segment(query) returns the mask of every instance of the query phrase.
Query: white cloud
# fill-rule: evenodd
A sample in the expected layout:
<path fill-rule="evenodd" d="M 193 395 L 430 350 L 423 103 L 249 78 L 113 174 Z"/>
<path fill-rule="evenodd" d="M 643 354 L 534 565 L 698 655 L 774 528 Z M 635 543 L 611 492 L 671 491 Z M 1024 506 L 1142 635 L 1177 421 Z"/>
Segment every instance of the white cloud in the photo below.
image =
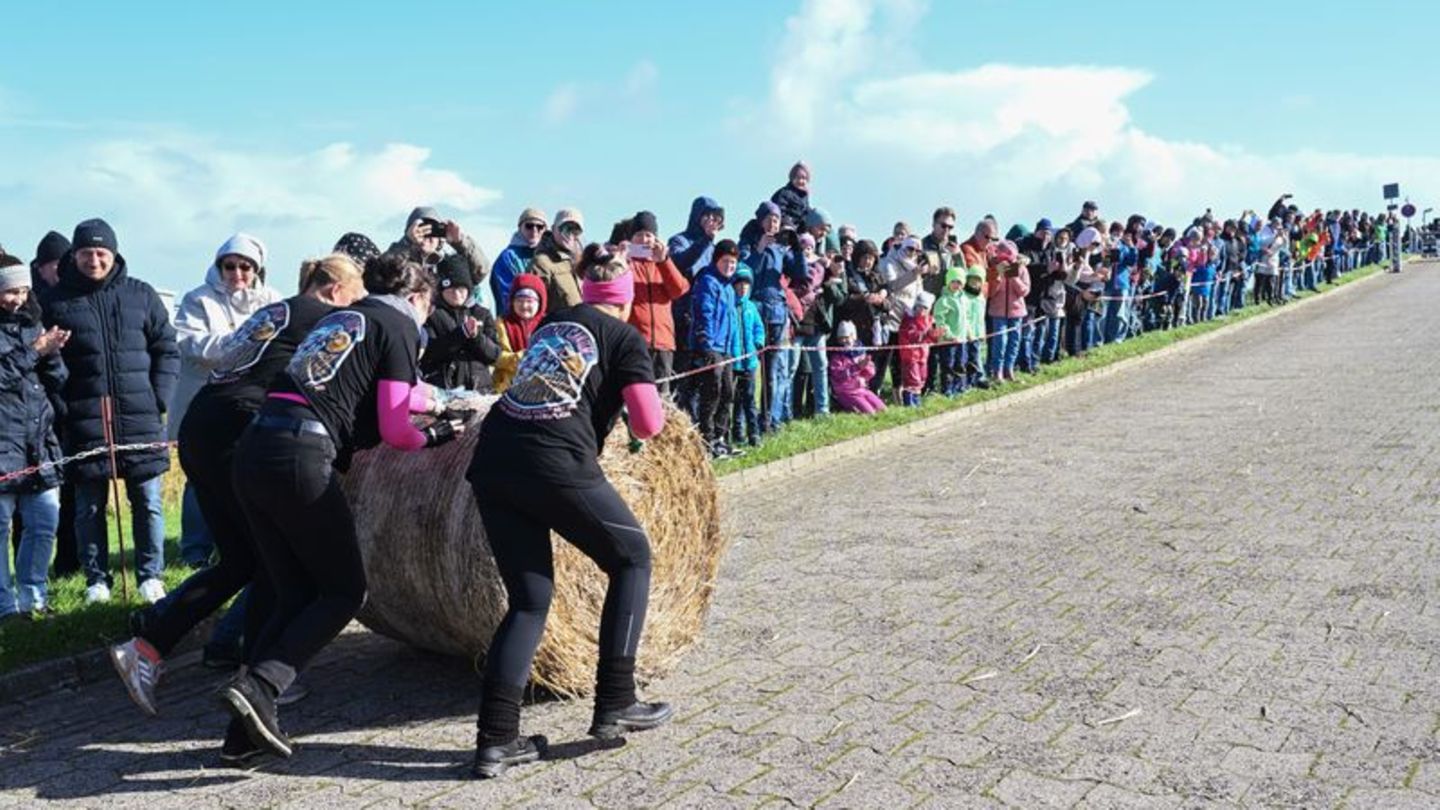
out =
<path fill-rule="evenodd" d="M 805 155 L 816 165 L 816 194 L 820 201 L 862 198 L 868 206 L 909 206 L 909 210 L 949 202 L 1014 218 L 1069 215 L 1084 197 L 1098 198 L 1104 211 L 1119 217 L 1138 210 L 1172 221 L 1186 219 L 1207 206 L 1226 213 L 1266 206 L 1282 191 L 1294 191 L 1301 205 L 1380 208 L 1379 184 L 1400 180 L 1410 187 L 1440 187 L 1440 159 L 1295 151 L 1264 155 L 1241 149 L 1166 139 L 1147 131 L 1131 114 L 1130 99 L 1153 80 L 1148 72 L 1132 68 L 1082 65 L 1047 67 L 995 63 L 942 73 L 917 63 L 910 36 L 923 21 L 925 6 L 914 0 L 808 0 L 786 24 L 787 33 L 776 52 L 766 110 L 784 125 L 772 127 L 768 150 Z M 899 210 L 866 217 L 866 228 L 886 228 Z M 1277 97 L 1277 111 L 1300 102 Z"/>
<path fill-rule="evenodd" d="M 147 138 L 110 140 L 55 151 L 43 160 L 19 167 L 9 178 L 23 193 L 0 195 L 0 219 L 11 233 L 30 232 L 36 236 L 51 228 L 65 232 L 79 219 L 101 215 L 116 227 L 122 250 L 138 274 L 160 286 L 183 290 L 198 284 L 216 246 L 237 229 L 254 233 L 270 245 L 272 281 L 289 291 L 300 259 L 327 251 L 339 235 L 352 229 L 368 234 L 382 249 L 399 236 L 405 215 L 417 204 L 435 204 L 470 227 L 485 245 L 504 244 L 505 231 L 485 216 L 485 208 L 499 199 L 501 192 L 472 183 L 457 172 L 432 166 L 429 149 L 407 144 L 389 144 L 373 151 L 338 142 L 307 153 L 268 153 L 237 150 L 184 132 Z"/>
<path fill-rule="evenodd" d="M 606 80 L 568 81 L 556 86 L 546 98 L 541 108 L 541 118 L 550 125 L 564 125 L 581 116 L 590 117 L 613 115 L 632 115 L 639 109 L 653 114 L 658 108 L 659 69 L 650 59 L 641 59 L 630 67 L 622 78 Z"/>

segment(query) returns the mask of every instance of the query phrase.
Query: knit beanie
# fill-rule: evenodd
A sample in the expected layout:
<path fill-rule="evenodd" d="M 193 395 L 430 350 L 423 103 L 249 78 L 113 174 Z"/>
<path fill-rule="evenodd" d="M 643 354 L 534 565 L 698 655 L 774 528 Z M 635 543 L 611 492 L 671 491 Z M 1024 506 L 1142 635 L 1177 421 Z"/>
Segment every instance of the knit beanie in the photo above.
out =
<path fill-rule="evenodd" d="M 118 242 L 114 231 L 108 223 L 98 217 L 80 222 L 75 228 L 72 239 L 73 249 L 78 250 L 86 248 L 104 248 L 114 253 L 118 253 Z"/>
<path fill-rule="evenodd" d="M 806 212 L 804 222 L 806 229 L 809 229 L 823 225 L 830 226 L 832 221 L 829 215 L 824 209 L 816 207 Z"/>
<path fill-rule="evenodd" d="M 30 288 L 32 281 L 30 273 L 25 265 L 18 263 L 0 268 L 0 293 L 22 287 Z"/>
<path fill-rule="evenodd" d="M 436 275 L 439 289 L 460 288 L 469 290 L 473 288 L 473 279 L 471 265 L 465 257 L 458 254 L 452 254 L 441 260 L 436 268 Z"/>
<path fill-rule="evenodd" d="M 630 220 L 631 226 L 629 235 L 632 236 L 636 233 L 643 231 L 658 235 L 658 222 L 654 213 L 647 211 L 640 211 Z"/>
<path fill-rule="evenodd" d="M 47 233 L 38 244 L 35 257 L 31 263 L 32 269 L 36 269 L 40 266 L 52 261 L 59 261 L 71 248 L 71 242 L 60 234 L 52 230 Z"/>
<path fill-rule="evenodd" d="M 928 292 L 922 291 L 916 294 L 915 306 L 913 312 L 918 315 L 920 312 L 929 310 L 933 305 L 935 301 L 935 296 Z"/>
<path fill-rule="evenodd" d="M 774 216 L 778 217 L 782 216 L 781 210 L 777 204 L 771 201 L 767 200 L 760 203 L 755 213 L 755 219 L 763 219 L 767 216 Z"/>

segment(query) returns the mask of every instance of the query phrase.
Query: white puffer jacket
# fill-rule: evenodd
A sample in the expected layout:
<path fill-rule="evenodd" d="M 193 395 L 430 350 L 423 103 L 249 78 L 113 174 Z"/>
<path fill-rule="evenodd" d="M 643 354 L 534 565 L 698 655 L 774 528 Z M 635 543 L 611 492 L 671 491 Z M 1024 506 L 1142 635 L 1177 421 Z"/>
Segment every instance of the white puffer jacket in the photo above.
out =
<path fill-rule="evenodd" d="M 168 413 L 168 436 L 175 440 L 185 412 L 194 396 L 206 382 L 210 372 L 223 356 L 222 340 L 259 309 L 283 299 L 278 291 L 265 284 L 258 272 L 250 288 L 237 291 L 228 290 L 218 265 L 223 256 L 236 255 L 249 259 L 264 271 L 265 247 L 257 238 L 241 233 L 231 237 L 216 252 L 215 260 L 208 269 L 205 283 L 187 293 L 180 304 L 175 324 L 181 360 L 181 373 Z"/>

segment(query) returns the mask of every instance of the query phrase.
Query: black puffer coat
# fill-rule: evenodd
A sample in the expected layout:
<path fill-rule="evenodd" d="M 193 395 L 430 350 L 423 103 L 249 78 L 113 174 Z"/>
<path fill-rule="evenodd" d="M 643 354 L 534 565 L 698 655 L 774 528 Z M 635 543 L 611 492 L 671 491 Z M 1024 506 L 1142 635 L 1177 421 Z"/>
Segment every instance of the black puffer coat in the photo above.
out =
<path fill-rule="evenodd" d="M 429 341 L 420 361 L 424 382 L 442 388 L 463 388 L 485 393 L 494 391 L 491 368 L 500 355 L 495 319 L 485 307 L 475 305 L 465 308 L 454 308 L 439 299 L 425 326 Z M 480 326 L 474 338 L 465 334 L 462 323 L 467 316 L 474 317 Z"/>
<path fill-rule="evenodd" d="M 59 433 L 66 455 L 105 446 L 102 400 L 111 397 L 116 445 L 166 441 L 164 415 L 176 385 L 180 363 L 175 333 L 161 299 L 148 284 L 128 276 L 124 259 L 117 254 L 114 267 L 106 278 L 98 282 L 81 275 L 70 253 L 61 260 L 58 284 L 43 296 L 44 322 L 72 332 L 61 354 L 70 375 L 62 393 L 66 409 Z M 119 476 L 143 480 L 164 472 L 170 467 L 168 449 L 124 452 L 117 456 Z M 110 475 L 110 460 L 105 453 L 68 466 L 65 473 L 71 481 L 104 479 Z"/>
<path fill-rule="evenodd" d="M 0 475 L 58 460 L 62 456 L 54 428 L 59 393 L 66 379 L 66 369 L 59 355 L 39 356 L 32 346 L 42 331 L 38 309 L 32 301 L 15 313 L 0 311 Z M 49 489 L 61 483 L 62 471 L 58 468 L 52 468 L 9 481 L 0 481 L 0 493 L 29 493 Z"/>

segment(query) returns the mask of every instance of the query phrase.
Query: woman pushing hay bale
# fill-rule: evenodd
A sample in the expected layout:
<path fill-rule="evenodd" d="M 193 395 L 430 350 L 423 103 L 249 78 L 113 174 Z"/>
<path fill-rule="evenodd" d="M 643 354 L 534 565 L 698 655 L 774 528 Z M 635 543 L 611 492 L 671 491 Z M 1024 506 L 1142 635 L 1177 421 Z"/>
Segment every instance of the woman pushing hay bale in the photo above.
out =
<path fill-rule="evenodd" d="M 408 454 L 382 447 L 357 455 L 345 481 L 355 516 L 368 579 L 368 596 L 359 619 L 373 630 L 424 649 L 474 659 L 482 656 L 506 608 L 505 595 L 465 471 L 474 450 L 479 420 L 472 420 L 470 429 L 453 443 L 422 454 Z M 629 452 L 623 429 L 612 432 L 601 460 L 602 467 L 645 528 L 652 542 L 653 570 L 649 615 L 641 645 L 640 674 L 648 680 L 669 672 L 700 631 L 724 547 L 720 531 L 716 482 L 700 437 L 690 422 L 668 406 L 666 427 L 638 453 Z M 583 554 L 555 537 L 555 596 L 546 633 L 535 660 L 533 683 L 570 697 L 590 695 L 594 686 L 597 631 L 606 578 Z"/>

